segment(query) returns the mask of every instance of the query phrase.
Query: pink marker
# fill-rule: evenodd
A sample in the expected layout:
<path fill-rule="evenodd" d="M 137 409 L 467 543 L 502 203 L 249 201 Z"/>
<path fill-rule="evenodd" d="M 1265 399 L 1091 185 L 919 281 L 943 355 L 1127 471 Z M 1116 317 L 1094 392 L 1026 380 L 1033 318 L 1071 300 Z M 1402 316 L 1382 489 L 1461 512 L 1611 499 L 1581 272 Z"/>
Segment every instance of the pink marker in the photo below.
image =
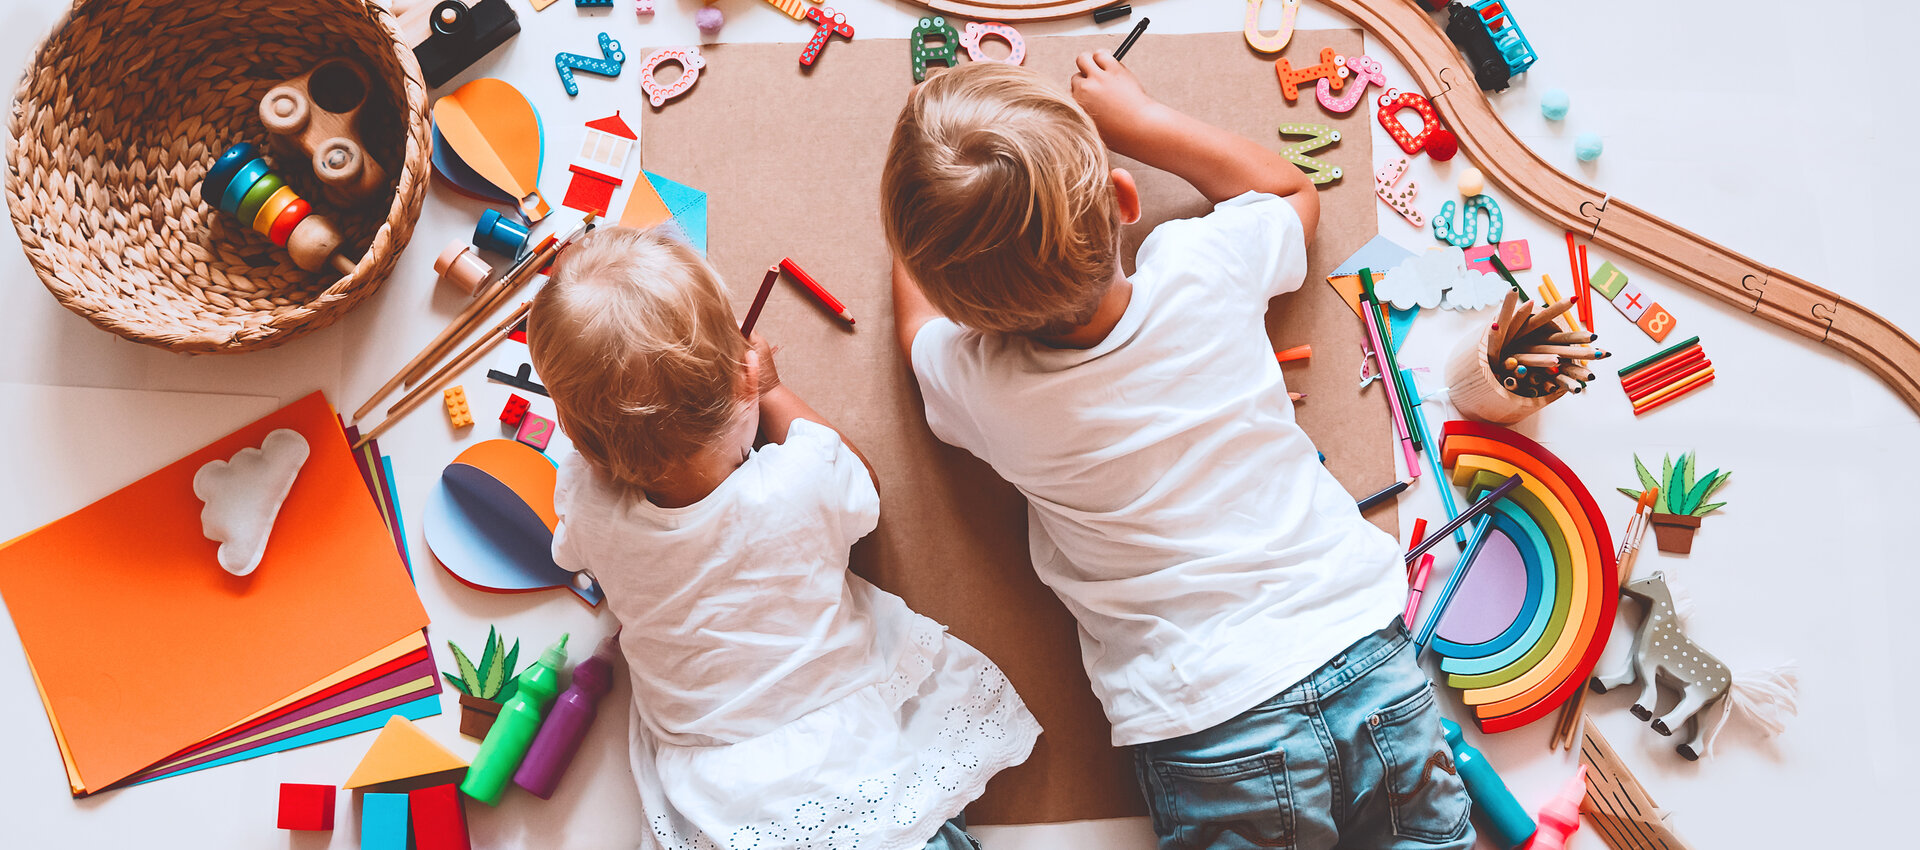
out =
<path fill-rule="evenodd" d="M 1433 554 L 1427 554 L 1423 557 L 1410 587 L 1408 603 L 1402 620 L 1410 628 L 1418 611 L 1424 588 L 1427 584 L 1434 558 Z"/>
<path fill-rule="evenodd" d="M 1538 814 L 1538 828 L 1523 850 L 1563 850 L 1568 838 L 1579 828 L 1579 808 L 1586 794 L 1585 779 L 1586 765 L 1582 763 L 1572 778 L 1567 782 L 1556 796 L 1543 805 Z"/>

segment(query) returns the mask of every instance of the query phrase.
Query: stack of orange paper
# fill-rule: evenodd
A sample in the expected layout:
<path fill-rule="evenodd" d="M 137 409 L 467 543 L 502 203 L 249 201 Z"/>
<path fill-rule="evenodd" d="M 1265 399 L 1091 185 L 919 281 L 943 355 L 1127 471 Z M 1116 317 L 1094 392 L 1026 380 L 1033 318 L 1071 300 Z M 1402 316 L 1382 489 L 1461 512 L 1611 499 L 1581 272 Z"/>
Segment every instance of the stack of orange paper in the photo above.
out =
<path fill-rule="evenodd" d="M 317 392 L 68 516 L 0 546 L 0 589 L 19 634 L 76 796 L 222 764 L 379 727 L 393 713 L 415 718 L 439 713 L 437 679 L 422 630 L 428 622 L 378 508 L 364 485 L 334 412 Z M 261 566 L 249 576 L 235 577 L 218 567 L 215 543 L 203 537 L 192 477 L 209 460 L 226 459 L 280 427 L 301 432 L 312 449 L 279 513 Z"/>

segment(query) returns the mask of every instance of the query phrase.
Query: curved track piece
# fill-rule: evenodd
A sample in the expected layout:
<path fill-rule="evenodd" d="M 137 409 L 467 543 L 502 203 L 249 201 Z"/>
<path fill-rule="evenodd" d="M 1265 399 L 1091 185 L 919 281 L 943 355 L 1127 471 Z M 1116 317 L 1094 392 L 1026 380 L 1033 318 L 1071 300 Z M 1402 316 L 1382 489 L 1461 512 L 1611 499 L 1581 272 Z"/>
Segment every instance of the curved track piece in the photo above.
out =
<path fill-rule="evenodd" d="M 1513 135 L 1476 86 L 1463 58 L 1424 10 L 1407 0 L 1319 0 L 1326 6 L 1344 13 L 1387 45 L 1427 93 L 1461 146 L 1487 177 L 1522 205 L 1561 228 L 1590 235 L 1591 240 L 1775 324 L 1836 347 L 1874 372 L 1916 411 L 1920 413 L 1920 343 L 1886 319 L 1823 288 L 1745 257 L 1585 184 L 1555 169 Z"/>
<path fill-rule="evenodd" d="M 982 21 L 1016 22 L 1060 19 L 1088 13 L 1122 0 L 914 0 L 920 4 L 941 12 Z"/>

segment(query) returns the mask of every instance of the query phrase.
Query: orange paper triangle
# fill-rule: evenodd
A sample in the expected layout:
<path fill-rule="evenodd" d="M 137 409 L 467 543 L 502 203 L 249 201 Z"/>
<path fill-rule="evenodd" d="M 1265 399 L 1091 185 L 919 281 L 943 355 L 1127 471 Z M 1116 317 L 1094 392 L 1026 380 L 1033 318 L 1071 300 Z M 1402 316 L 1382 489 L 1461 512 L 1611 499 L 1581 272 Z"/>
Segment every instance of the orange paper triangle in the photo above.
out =
<path fill-rule="evenodd" d="M 468 767 L 468 763 L 427 735 L 404 716 L 393 715 L 343 787 L 350 789 L 378 785 Z"/>

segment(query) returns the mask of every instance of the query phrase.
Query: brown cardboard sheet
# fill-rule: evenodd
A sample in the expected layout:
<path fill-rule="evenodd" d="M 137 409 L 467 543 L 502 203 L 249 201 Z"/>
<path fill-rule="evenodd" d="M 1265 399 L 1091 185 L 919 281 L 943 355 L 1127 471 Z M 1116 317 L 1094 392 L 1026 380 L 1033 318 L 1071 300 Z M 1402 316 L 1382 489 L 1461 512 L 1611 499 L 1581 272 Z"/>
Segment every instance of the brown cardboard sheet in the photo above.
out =
<path fill-rule="evenodd" d="M 893 122 L 912 85 L 907 40 L 832 41 L 811 71 L 800 69 L 797 44 L 720 44 L 702 48 L 708 64 L 689 93 L 644 117 L 643 167 L 709 193 L 710 252 L 743 315 L 768 265 L 789 256 L 847 304 L 859 323 L 848 329 L 788 280 L 776 286 L 757 327 L 776 345 L 779 374 L 853 439 L 878 468 L 884 509 L 879 530 L 855 550 L 854 568 L 987 654 L 1003 668 L 1046 729 L 1029 763 L 999 775 L 968 815 L 973 823 L 1034 823 L 1132 815 L 1144 811 L 1127 753 L 1109 747 L 1109 728 L 1082 670 L 1074 623 L 1028 565 L 1024 500 L 981 462 L 932 438 L 891 328 L 889 258 L 877 213 L 880 172 Z M 1289 388 L 1308 393 L 1297 414 L 1341 481 L 1359 496 L 1393 481 L 1392 429 L 1379 386 L 1358 391 L 1363 330 L 1324 278 L 1377 232 L 1370 174 L 1371 97 L 1344 117 L 1319 107 L 1306 86 L 1297 104 L 1282 99 L 1271 60 L 1250 51 L 1239 33 L 1143 36 L 1126 60 L 1154 97 L 1279 150 L 1278 124 L 1292 122 L 1331 124 L 1342 131 L 1342 142 L 1314 154 L 1342 166 L 1345 177 L 1322 189 L 1323 212 L 1305 285 L 1272 303 L 1267 326 L 1277 348 L 1312 343 L 1313 360 L 1285 366 Z M 1154 223 L 1205 213 L 1202 196 L 1169 174 L 1122 162 L 1139 177 L 1147 219 L 1127 233 L 1126 263 Z M 1027 65 L 1065 86 L 1077 52 L 1117 45 L 1114 36 L 1029 37 Z M 1309 57 L 1328 45 L 1344 56 L 1362 52 L 1359 31 L 1297 31 L 1286 56 Z M 1390 505 L 1370 516 L 1384 528 L 1398 532 Z"/>

